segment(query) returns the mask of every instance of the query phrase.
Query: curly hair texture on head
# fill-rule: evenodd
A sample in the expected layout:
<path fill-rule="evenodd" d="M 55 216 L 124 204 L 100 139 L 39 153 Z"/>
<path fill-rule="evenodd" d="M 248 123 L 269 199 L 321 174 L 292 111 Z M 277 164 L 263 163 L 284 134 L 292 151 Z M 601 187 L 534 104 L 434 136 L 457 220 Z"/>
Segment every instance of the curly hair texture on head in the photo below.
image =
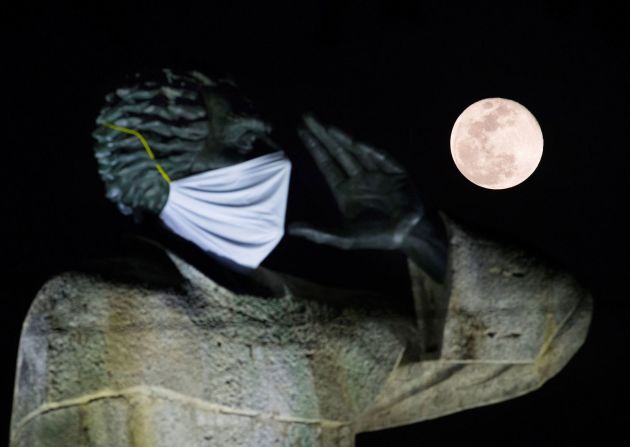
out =
<path fill-rule="evenodd" d="M 229 79 L 212 80 L 198 71 L 177 72 L 165 69 L 150 76 L 136 75 L 128 84 L 106 95 L 106 102 L 96 120 L 97 128 L 92 134 L 96 141 L 94 151 L 101 177 L 105 183 L 106 197 L 115 203 L 123 214 L 128 215 L 140 212 L 158 214 L 166 203 L 169 187 L 167 178 L 178 179 L 199 171 L 230 164 L 230 157 L 220 160 L 220 148 L 233 147 L 245 153 L 252 144 L 251 132 L 268 133 L 269 127 L 256 118 L 250 102 L 240 94 L 235 84 Z M 138 136 L 121 130 L 123 128 L 137 132 L 144 138 L 156 160 L 153 160 Z M 161 167 L 167 176 L 158 172 L 157 165 Z"/>
<path fill-rule="evenodd" d="M 172 179 L 184 174 L 194 159 L 195 154 L 202 149 L 208 134 L 207 114 L 201 92 L 201 88 L 216 85 L 213 81 L 198 72 L 176 73 L 165 69 L 159 75 L 147 80 L 140 80 L 139 74 L 131 85 L 119 88 L 105 96 L 106 103 L 96 120 L 98 127 L 93 133 L 95 140 L 94 150 L 99 169 L 99 173 L 105 184 L 107 198 L 117 204 L 120 211 L 127 216 L 136 210 L 158 213 L 164 205 L 168 194 L 168 184 L 155 167 L 158 162 Z M 111 124 L 137 131 L 145 138 L 155 156 L 155 161 L 151 160 L 140 139 L 136 136 L 103 126 Z"/>

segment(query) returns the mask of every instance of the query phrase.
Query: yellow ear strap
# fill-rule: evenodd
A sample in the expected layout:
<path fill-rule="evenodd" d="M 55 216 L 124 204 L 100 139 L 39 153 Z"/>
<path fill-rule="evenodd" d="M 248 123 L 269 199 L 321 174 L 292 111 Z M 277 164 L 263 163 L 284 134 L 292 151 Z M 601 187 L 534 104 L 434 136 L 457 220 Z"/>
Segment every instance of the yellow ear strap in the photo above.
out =
<path fill-rule="evenodd" d="M 138 138 L 144 147 L 150 159 L 155 161 L 155 156 L 149 145 L 147 141 L 138 131 L 124 127 L 108 123 L 104 123 L 103 126 L 108 127 L 115 130 L 133 135 Z M 155 162 L 155 166 L 158 171 L 167 183 L 171 184 L 171 179 L 159 163 Z"/>

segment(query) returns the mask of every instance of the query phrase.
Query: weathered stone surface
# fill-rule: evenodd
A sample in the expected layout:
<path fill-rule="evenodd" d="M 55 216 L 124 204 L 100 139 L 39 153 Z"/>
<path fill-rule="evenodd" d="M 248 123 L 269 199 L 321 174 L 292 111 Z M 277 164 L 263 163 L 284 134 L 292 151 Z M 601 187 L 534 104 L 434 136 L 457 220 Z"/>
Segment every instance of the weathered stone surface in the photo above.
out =
<path fill-rule="evenodd" d="M 12 446 L 353 446 L 355 433 L 406 424 L 512 398 L 537 388 L 564 366 L 585 339 L 590 319 L 590 296 L 566 274 L 544 266 L 525 253 L 474 236 L 450 222 L 449 278 L 445 289 L 437 286 L 413 264 L 410 269 L 416 300 L 418 322 L 388 310 L 383 304 L 371 307 L 341 292 L 278 276 L 286 291 L 278 299 L 232 294 L 176 256 L 170 256 L 185 280 L 181 289 L 150 289 L 107 281 L 86 274 L 68 273 L 51 280 L 40 291 L 25 322 L 20 347 L 12 423 Z M 306 297 L 334 295 L 341 299 L 319 300 Z"/>
<path fill-rule="evenodd" d="M 163 446 L 182 445 L 321 445 L 325 446 L 352 445 L 351 421 L 368 407 L 401 357 L 410 320 L 381 311 L 377 313 L 357 306 L 335 305 L 297 299 L 289 289 L 282 298 L 263 298 L 233 294 L 217 285 L 175 256 L 174 261 L 187 281 L 184 291 L 150 290 L 115 284 L 81 274 L 64 274 L 47 283 L 34 302 L 24 327 L 18 368 L 13 419 L 14 445 L 106 445 Z"/>

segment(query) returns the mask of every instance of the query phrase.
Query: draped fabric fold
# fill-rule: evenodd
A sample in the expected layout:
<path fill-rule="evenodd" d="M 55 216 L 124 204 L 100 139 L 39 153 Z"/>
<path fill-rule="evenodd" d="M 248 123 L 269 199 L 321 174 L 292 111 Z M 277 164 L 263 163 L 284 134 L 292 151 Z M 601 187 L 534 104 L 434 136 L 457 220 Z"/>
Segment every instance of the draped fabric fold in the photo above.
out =
<path fill-rule="evenodd" d="M 291 163 L 281 150 L 234 165 L 204 172 L 180 179 L 171 182 L 168 200 L 159 217 L 170 230 L 207 251 L 246 267 L 255 268 L 267 257 L 283 237 Z"/>

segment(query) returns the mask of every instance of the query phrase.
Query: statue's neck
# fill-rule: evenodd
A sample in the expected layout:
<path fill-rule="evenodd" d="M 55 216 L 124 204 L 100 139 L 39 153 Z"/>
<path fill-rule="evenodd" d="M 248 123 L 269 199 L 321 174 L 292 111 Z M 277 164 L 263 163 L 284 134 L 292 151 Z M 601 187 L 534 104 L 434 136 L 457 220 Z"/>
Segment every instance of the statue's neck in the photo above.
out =
<path fill-rule="evenodd" d="M 128 238 L 132 245 L 149 246 L 164 253 L 170 252 L 190 265 L 219 285 L 235 293 L 262 296 L 275 296 L 278 292 L 274 284 L 268 284 L 270 281 L 261 280 L 261 277 L 265 278 L 269 275 L 260 275 L 254 270 L 246 269 L 229 262 L 220 259 L 202 250 L 194 244 L 173 233 L 166 228 L 157 220 L 148 220 L 139 227 L 139 231 Z"/>

